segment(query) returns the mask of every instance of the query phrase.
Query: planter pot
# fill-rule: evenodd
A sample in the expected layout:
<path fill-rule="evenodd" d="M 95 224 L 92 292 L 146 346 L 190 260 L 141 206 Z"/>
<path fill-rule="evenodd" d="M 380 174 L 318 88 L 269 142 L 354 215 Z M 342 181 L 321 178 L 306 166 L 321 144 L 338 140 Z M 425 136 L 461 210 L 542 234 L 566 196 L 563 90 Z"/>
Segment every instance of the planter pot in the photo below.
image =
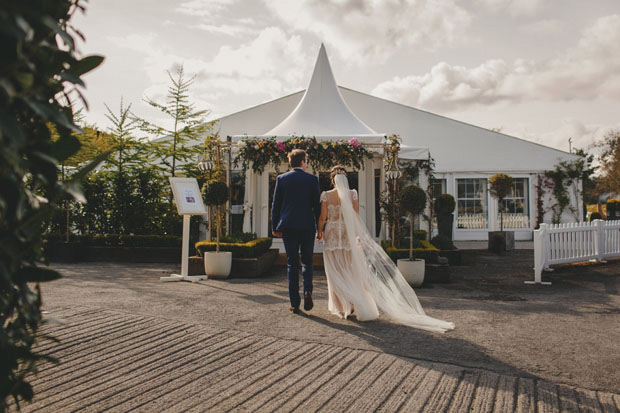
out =
<path fill-rule="evenodd" d="M 410 259 L 398 259 L 397 264 L 398 268 L 406 280 L 411 286 L 416 287 L 421 285 L 424 281 L 425 265 L 425 261 L 422 259 L 408 260 Z"/>
<path fill-rule="evenodd" d="M 454 266 L 461 265 L 461 250 L 456 249 L 454 250 L 440 250 L 439 255 L 441 257 L 446 257 L 450 266 Z"/>
<path fill-rule="evenodd" d="M 450 266 L 447 264 L 426 264 L 426 272 L 424 276 L 424 284 L 443 283 L 450 283 Z"/>
<path fill-rule="evenodd" d="M 269 249 L 268 251 L 256 258 L 233 258 L 232 263 L 231 278 L 256 278 L 261 276 L 271 268 L 279 255 L 279 249 Z"/>
<path fill-rule="evenodd" d="M 204 261 L 205 273 L 208 277 L 213 278 L 219 278 L 223 279 L 229 277 L 231 271 L 232 257 L 232 252 L 215 252 L 212 251 L 204 253 Z"/>
<path fill-rule="evenodd" d="M 514 231 L 490 231 L 488 234 L 488 247 L 489 251 L 495 252 L 510 251 L 514 250 L 515 244 Z M 504 239 L 504 245 L 494 245 L 493 241 L 495 234 L 501 234 Z"/>
<path fill-rule="evenodd" d="M 447 237 L 451 240 L 453 239 L 453 223 L 454 217 L 453 213 L 448 215 L 437 215 L 437 227 L 439 235 L 443 235 Z"/>

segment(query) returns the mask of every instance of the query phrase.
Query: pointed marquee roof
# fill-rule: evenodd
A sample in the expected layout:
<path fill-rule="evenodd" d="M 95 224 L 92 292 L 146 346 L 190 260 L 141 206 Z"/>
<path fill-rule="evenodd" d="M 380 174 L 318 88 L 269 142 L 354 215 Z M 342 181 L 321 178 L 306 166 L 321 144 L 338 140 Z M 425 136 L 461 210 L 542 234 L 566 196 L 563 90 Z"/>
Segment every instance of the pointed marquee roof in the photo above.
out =
<path fill-rule="evenodd" d="M 342 96 L 334 78 L 324 45 L 322 43 L 310 82 L 301 100 L 295 108 L 281 123 L 259 137 L 268 137 L 313 136 L 320 140 L 333 140 L 354 137 L 365 143 L 382 143 L 385 135 L 377 133 L 363 122 L 349 109 Z M 232 138 L 238 140 L 247 137 L 237 135 Z"/>

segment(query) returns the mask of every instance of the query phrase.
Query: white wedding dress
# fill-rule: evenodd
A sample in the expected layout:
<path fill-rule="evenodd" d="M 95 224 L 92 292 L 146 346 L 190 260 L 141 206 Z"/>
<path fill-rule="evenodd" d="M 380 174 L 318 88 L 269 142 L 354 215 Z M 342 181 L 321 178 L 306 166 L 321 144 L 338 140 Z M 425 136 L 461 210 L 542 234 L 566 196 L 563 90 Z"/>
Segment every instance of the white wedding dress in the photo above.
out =
<path fill-rule="evenodd" d="M 353 200 L 357 200 L 357 191 L 349 189 L 346 175 L 339 174 L 334 177 L 335 189 L 321 193 L 321 199 L 327 208 L 327 219 L 324 231 L 324 250 L 323 254 L 328 286 L 328 311 L 345 319 L 354 311 L 358 320 L 365 321 L 378 318 L 380 310 L 397 323 L 425 330 L 443 333 L 454 328 L 454 324 L 426 316 L 414 291 L 408 284 L 394 263 L 369 233 L 353 206 Z"/>

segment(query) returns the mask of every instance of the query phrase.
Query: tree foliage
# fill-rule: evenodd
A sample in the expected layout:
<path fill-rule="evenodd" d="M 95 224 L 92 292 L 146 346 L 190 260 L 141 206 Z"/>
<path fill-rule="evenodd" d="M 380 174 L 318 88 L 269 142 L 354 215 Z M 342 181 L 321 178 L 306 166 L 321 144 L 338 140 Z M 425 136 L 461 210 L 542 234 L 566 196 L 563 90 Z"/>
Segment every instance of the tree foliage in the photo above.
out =
<path fill-rule="evenodd" d="M 513 187 L 514 180 L 511 176 L 502 173 L 498 173 L 489 178 L 489 190 L 490 194 L 498 200 L 500 211 L 500 231 L 503 231 L 503 226 L 504 198 L 509 195 Z"/>
<path fill-rule="evenodd" d="M 97 56 L 78 58 L 75 48 L 75 37 L 84 37 L 69 24 L 75 11 L 83 10 L 82 0 L 64 0 L 47 1 L 23 0 L 2 2 L 0 9 L 0 55 L 3 63 L 0 69 L 0 222 L 0 352 L 0 410 L 6 409 L 10 397 L 19 405 L 20 400 L 32 400 L 33 390 L 27 379 L 28 374 L 37 372 L 37 362 L 50 358 L 32 351 L 42 323 L 40 283 L 58 278 L 59 274 L 41 265 L 44 261 L 41 248 L 43 224 L 62 201 L 68 198 L 83 199 L 77 182 L 95 165 L 90 165 L 63 182 L 58 180 L 58 164 L 65 162 L 78 151 L 80 144 L 74 133 L 81 132 L 74 122 L 71 101 L 80 98 L 87 107 L 79 88 L 84 86 L 81 76 L 99 65 L 104 58 Z M 52 140 L 49 125 L 53 125 L 58 134 L 58 140 Z"/>
<path fill-rule="evenodd" d="M 602 142 L 597 145 L 602 151 L 599 157 L 600 167 L 601 174 L 597 181 L 597 189 L 600 194 L 620 194 L 620 130 L 612 130 L 607 133 Z"/>
<path fill-rule="evenodd" d="M 427 194 L 419 185 L 409 185 L 402 189 L 400 196 L 400 204 L 403 210 L 409 214 L 410 234 L 410 253 L 409 260 L 413 259 L 413 234 L 414 216 L 422 214 L 426 208 L 427 200 Z"/>
<path fill-rule="evenodd" d="M 196 76 L 187 79 L 182 65 L 176 72 L 174 77 L 171 72 L 167 72 L 171 83 L 168 88 L 168 92 L 164 103 L 160 103 L 150 98 L 145 99 L 146 103 L 166 115 L 172 123 L 172 127 L 168 127 L 151 122 L 144 119 L 138 119 L 142 130 L 152 136 L 160 139 L 158 144 L 154 148 L 159 157 L 160 161 L 165 167 L 170 176 L 176 176 L 179 166 L 194 165 L 201 148 L 197 145 L 191 144 L 209 134 L 212 124 L 205 120 L 209 110 L 196 110 L 194 105 L 190 101 L 188 94 Z"/>

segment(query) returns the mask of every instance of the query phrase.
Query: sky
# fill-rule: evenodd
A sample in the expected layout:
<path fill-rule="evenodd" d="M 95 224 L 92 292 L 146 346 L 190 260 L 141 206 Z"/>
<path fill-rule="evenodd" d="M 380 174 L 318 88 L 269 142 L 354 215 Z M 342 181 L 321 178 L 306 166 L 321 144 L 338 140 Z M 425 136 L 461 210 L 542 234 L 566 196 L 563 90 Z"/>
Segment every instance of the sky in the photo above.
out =
<path fill-rule="evenodd" d="M 187 75 L 196 76 L 189 95 L 196 108 L 209 110 L 208 119 L 215 119 L 307 88 L 321 42 L 325 44 L 336 82 L 341 86 L 507 134 L 567 151 L 571 138 L 573 148 L 587 148 L 613 129 L 620 130 L 620 0 L 180 0 L 89 0 L 86 13 L 76 15 L 72 23 L 87 37 L 77 48 L 81 55 L 100 54 L 106 57 L 103 65 L 85 76 L 87 98 L 90 108 L 85 120 L 103 129 L 109 128 L 105 104 L 117 113 L 122 99 L 136 115 L 164 125 L 169 120 L 143 102 L 146 97 L 162 103 L 170 82 L 167 72 L 183 66 Z"/>

